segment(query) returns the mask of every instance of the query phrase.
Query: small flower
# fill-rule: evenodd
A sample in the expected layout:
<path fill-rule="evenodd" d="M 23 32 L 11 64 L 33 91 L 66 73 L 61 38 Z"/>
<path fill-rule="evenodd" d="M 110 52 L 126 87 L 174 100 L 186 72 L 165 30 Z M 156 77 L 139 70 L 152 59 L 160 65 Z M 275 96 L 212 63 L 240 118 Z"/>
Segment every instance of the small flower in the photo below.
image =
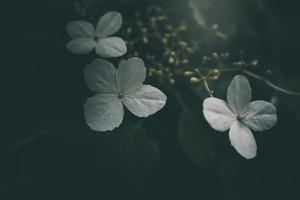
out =
<path fill-rule="evenodd" d="M 119 126 L 122 122 L 124 114 L 124 110 L 123 105 L 136 116 L 141 117 L 146 117 L 155 113 L 165 106 L 167 96 L 158 89 L 149 85 L 142 85 L 146 78 L 146 69 L 142 60 L 138 58 L 129 58 L 131 59 L 121 61 L 117 70 L 110 62 L 101 59 L 97 59 L 85 67 L 84 74 L 86 83 L 90 90 L 97 94 L 92 97 L 88 98 L 84 106 L 85 117 L 86 121 L 90 128 L 96 131 L 104 131 L 111 130 Z"/>
<path fill-rule="evenodd" d="M 271 128 L 277 123 L 276 107 L 270 103 L 261 100 L 250 102 L 251 98 L 251 88 L 247 78 L 242 75 L 236 75 L 230 84 L 227 91 L 227 98 L 228 104 L 224 101 L 218 98 L 211 97 L 204 100 L 203 105 L 203 112 L 206 119 L 212 128 L 218 131 L 222 131 L 223 132 L 229 129 L 229 138 L 233 147 L 243 156 L 248 159 L 250 159 L 256 156 L 257 148 L 256 142 L 250 129 L 254 131 L 263 131 Z"/>
<path fill-rule="evenodd" d="M 81 20 L 72 22 L 68 24 L 66 28 L 67 32 L 73 39 L 67 44 L 67 48 L 72 52 L 78 54 L 85 54 L 89 53 L 94 49 L 99 56 L 104 57 L 116 57 L 124 55 L 128 51 L 124 40 L 118 37 L 108 37 L 117 32 L 121 28 L 122 22 L 122 17 L 120 13 L 116 12 L 108 12 L 99 19 L 95 29 L 91 23 Z"/>

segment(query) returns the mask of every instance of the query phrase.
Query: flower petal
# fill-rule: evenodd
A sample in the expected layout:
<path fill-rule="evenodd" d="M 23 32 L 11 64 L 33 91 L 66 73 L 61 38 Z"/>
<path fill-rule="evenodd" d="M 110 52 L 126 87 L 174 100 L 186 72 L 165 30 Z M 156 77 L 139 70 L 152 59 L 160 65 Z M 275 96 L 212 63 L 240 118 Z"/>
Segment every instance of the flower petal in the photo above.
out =
<path fill-rule="evenodd" d="M 271 128 L 276 124 L 277 120 L 276 107 L 272 104 L 268 102 L 264 101 L 254 101 L 249 104 L 247 111 L 245 112 L 245 116 L 242 120 L 242 122 L 250 128 L 255 131 L 263 131 Z"/>
<path fill-rule="evenodd" d="M 116 96 L 118 95 L 97 94 L 90 98 L 88 98 L 84 106 L 84 111 L 86 122 L 89 126 L 92 129 L 96 131 L 104 131 L 111 130 L 119 126 L 122 122 L 124 114 L 124 109 L 121 100 Z"/>
<path fill-rule="evenodd" d="M 146 68 L 145 68 L 143 60 L 139 58 L 133 57 L 135 58 L 130 58 L 127 60 L 123 60 L 119 65 L 116 76 L 117 83 L 120 90 L 123 94 L 129 93 L 141 87 L 146 78 Z"/>
<path fill-rule="evenodd" d="M 89 38 L 78 38 L 70 41 L 67 45 L 67 49 L 71 51 L 72 53 L 79 54 L 86 54 L 92 51 L 95 46 L 96 46 L 96 42 L 93 40 Z"/>
<path fill-rule="evenodd" d="M 257 146 L 253 135 L 250 129 L 247 127 L 242 123 L 237 120 L 236 120 L 231 127 L 229 132 L 229 136 L 231 143 L 231 144 L 237 151 L 240 154 L 244 157 L 248 159 L 254 158 L 256 155 L 257 150 Z"/>
<path fill-rule="evenodd" d="M 124 55 L 127 51 L 127 49 L 126 44 L 124 40 L 118 37 L 109 37 L 107 38 L 99 39 L 97 42 L 96 49 L 96 53 L 102 57 L 118 57 Z"/>
<path fill-rule="evenodd" d="M 236 118 L 234 114 L 231 110 L 226 102 L 220 99 L 212 97 L 208 98 L 206 98 L 203 103 L 203 113 L 206 120 L 207 120 L 211 127 L 218 131 L 225 131 L 229 129 L 235 120 Z"/>
<path fill-rule="evenodd" d="M 96 27 L 96 36 L 99 38 L 103 38 L 111 35 L 115 33 L 121 28 L 122 24 L 122 17 L 120 13 L 115 11 L 113 12 L 108 12 L 103 15 L 99 20 Z"/>
<path fill-rule="evenodd" d="M 244 111 L 247 107 L 247 106 L 251 99 L 251 88 L 248 80 L 245 76 L 241 75 L 236 75 L 231 82 L 228 88 L 227 93 L 227 100 L 230 107 L 236 114 L 238 114 Z"/>
<path fill-rule="evenodd" d="M 166 95 L 158 89 L 149 85 L 143 85 L 142 87 L 130 94 L 125 95 L 123 99 L 123 102 L 127 109 L 129 110 L 135 115 L 139 117 L 147 117 L 155 113 L 165 106 L 165 104 L 167 99 Z"/>
<path fill-rule="evenodd" d="M 90 23 L 85 21 L 79 20 L 77 21 L 73 21 L 68 24 L 66 28 L 67 33 L 73 38 L 85 37 L 93 39 L 95 37 L 95 33 L 94 26 Z"/>
<path fill-rule="evenodd" d="M 90 64 L 86 65 L 85 69 L 84 70 L 84 75 L 86 83 L 90 90 L 94 92 L 94 93 L 109 94 L 117 94 L 117 89 L 115 75 L 116 77 L 116 69 L 113 65 L 113 64 L 105 60 L 101 59 L 96 59 Z"/>

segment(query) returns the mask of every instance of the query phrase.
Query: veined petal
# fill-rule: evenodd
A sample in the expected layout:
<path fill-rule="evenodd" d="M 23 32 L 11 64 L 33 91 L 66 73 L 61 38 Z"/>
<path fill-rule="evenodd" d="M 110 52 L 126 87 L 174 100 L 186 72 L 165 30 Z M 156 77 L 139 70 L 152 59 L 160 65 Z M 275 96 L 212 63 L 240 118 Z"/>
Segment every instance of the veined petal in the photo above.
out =
<path fill-rule="evenodd" d="M 77 20 L 79 21 L 73 21 L 68 24 L 66 28 L 68 34 L 73 38 L 85 37 L 93 39 L 95 36 L 95 31 L 94 27 L 91 23 L 81 20 Z"/>
<path fill-rule="evenodd" d="M 127 49 L 126 44 L 124 40 L 118 37 L 109 37 L 107 38 L 99 39 L 97 42 L 96 49 L 96 53 L 102 57 L 118 57 L 124 55 L 127 51 Z"/>
<path fill-rule="evenodd" d="M 90 128 L 96 131 L 106 131 L 111 130 L 119 126 L 122 122 L 124 114 L 124 109 L 121 100 L 116 96 L 118 95 L 97 94 L 90 98 L 88 98 L 84 106 L 84 113 L 86 121 Z"/>
<path fill-rule="evenodd" d="M 155 113 L 165 106 L 165 104 L 167 99 L 166 95 L 158 89 L 149 85 L 144 85 L 137 90 L 129 94 L 126 94 L 123 99 L 123 102 L 127 109 L 129 110 L 135 115 L 139 117 L 146 117 Z"/>
<path fill-rule="evenodd" d="M 254 158 L 256 155 L 257 150 L 257 146 L 255 140 L 255 139 L 250 129 L 247 127 L 242 123 L 237 120 L 236 120 L 231 127 L 229 132 L 229 136 L 231 143 L 231 144 L 237 151 L 240 154 L 244 157 L 248 159 Z"/>
<path fill-rule="evenodd" d="M 117 70 L 116 77 L 117 83 L 121 93 L 126 94 L 136 90 L 142 87 L 144 80 L 145 82 L 146 76 L 146 68 L 145 68 L 143 60 L 139 58 L 129 58 L 128 60 L 124 60 L 120 63 L 118 68 Z"/>
<path fill-rule="evenodd" d="M 113 12 L 108 12 L 103 15 L 99 20 L 96 27 L 96 34 L 98 38 L 103 38 L 111 35 L 115 33 L 121 28 L 122 24 L 122 17 L 120 13 L 115 11 Z"/>
<path fill-rule="evenodd" d="M 86 65 L 84 72 L 85 81 L 90 90 L 94 92 L 94 93 L 109 94 L 117 94 L 118 90 L 117 89 L 115 75 L 116 77 L 116 69 L 113 65 L 113 64 L 105 60 L 101 59 L 96 59 L 90 64 Z"/>
<path fill-rule="evenodd" d="M 236 117 L 229 107 L 228 104 L 224 101 L 220 99 L 212 97 L 208 98 L 206 98 L 203 103 L 203 113 L 205 118 L 213 129 L 220 131 L 225 131 L 229 129 L 233 123 L 235 121 Z"/>
<path fill-rule="evenodd" d="M 236 114 L 238 114 L 244 111 L 247 107 L 247 106 L 251 99 L 251 88 L 248 80 L 245 76 L 241 75 L 236 75 L 231 82 L 228 88 L 227 93 L 227 100 L 230 107 Z"/>
<path fill-rule="evenodd" d="M 250 128 L 255 131 L 263 131 L 271 128 L 276 124 L 277 120 L 276 107 L 272 104 L 268 102 L 258 100 L 260 101 L 254 101 L 249 104 L 248 107 L 247 111 L 245 112 L 245 116 L 242 120 L 242 122 Z"/>
<path fill-rule="evenodd" d="M 86 38 L 78 38 L 71 40 L 67 45 L 67 49 L 71 51 L 72 53 L 79 54 L 86 54 L 92 51 L 96 45 L 96 41 L 92 40 L 94 39 Z"/>

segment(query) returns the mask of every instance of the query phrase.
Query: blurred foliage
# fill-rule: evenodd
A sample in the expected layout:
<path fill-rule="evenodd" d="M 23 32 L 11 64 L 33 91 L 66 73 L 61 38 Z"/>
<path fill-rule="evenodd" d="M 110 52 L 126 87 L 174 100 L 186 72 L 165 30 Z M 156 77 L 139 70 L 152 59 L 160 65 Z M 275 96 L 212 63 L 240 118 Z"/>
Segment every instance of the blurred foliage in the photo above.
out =
<path fill-rule="evenodd" d="M 187 106 L 186 106 L 181 115 L 178 125 L 178 139 L 181 146 L 183 150 L 186 154 L 193 162 L 199 166 L 199 170 L 204 170 L 204 171 L 208 169 L 215 164 L 215 156 L 216 152 L 215 145 L 213 138 L 213 134 L 214 132 L 205 121 L 199 110 L 195 110 Z"/>

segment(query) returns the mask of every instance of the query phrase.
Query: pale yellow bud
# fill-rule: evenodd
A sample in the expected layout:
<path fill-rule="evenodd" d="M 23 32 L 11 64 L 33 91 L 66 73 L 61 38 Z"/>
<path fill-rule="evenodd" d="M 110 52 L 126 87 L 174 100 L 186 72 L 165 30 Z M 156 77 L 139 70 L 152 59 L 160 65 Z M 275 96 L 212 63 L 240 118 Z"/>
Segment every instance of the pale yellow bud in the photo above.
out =
<path fill-rule="evenodd" d="M 216 24 L 213 24 L 211 28 L 212 28 L 213 31 L 217 31 L 219 29 L 219 25 L 215 23 Z"/>
<path fill-rule="evenodd" d="M 220 70 L 218 69 L 214 69 L 209 72 L 213 75 L 219 75 L 220 74 Z"/>
<path fill-rule="evenodd" d="M 183 64 L 187 64 L 189 61 L 187 59 L 183 59 L 182 62 Z"/>
<path fill-rule="evenodd" d="M 257 66 L 258 64 L 258 60 L 253 60 L 251 63 L 252 66 Z"/>
<path fill-rule="evenodd" d="M 163 71 L 162 70 L 158 70 L 155 72 L 159 75 L 162 75 L 163 73 Z"/>
<path fill-rule="evenodd" d="M 219 57 L 217 53 L 215 52 L 213 53 L 212 54 L 212 58 L 214 59 L 218 59 Z"/>
<path fill-rule="evenodd" d="M 141 30 L 144 34 L 145 32 L 146 34 L 147 30 L 146 28 L 142 28 Z"/>
<path fill-rule="evenodd" d="M 132 31 L 132 29 L 131 28 L 127 28 L 127 33 L 131 33 Z"/>
<path fill-rule="evenodd" d="M 238 62 L 234 62 L 233 65 L 233 66 L 238 67 L 242 66 L 246 63 L 243 61 L 236 61 Z"/>
<path fill-rule="evenodd" d="M 217 75 L 210 77 L 211 80 L 216 80 L 220 77 Z"/>
<path fill-rule="evenodd" d="M 200 79 L 199 79 L 195 77 L 191 77 L 190 80 L 191 83 L 194 84 L 200 82 Z"/>
<path fill-rule="evenodd" d="M 142 39 L 144 44 L 147 44 L 148 43 L 148 39 L 145 35 Z"/>
<path fill-rule="evenodd" d="M 173 57 L 169 57 L 168 62 L 171 64 L 173 64 L 175 61 Z"/>
<path fill-rule="evenodd" d="M 175 79 L 174 78 L 170 78 L 169 80 L 170 84 L 173 84 L 171 85 L 175 84 Z"/>
<path fill-rule="evenodd" d="M 191 71 L 185 71 L 184 74 L 185 77 L 189 77 L 193 75 L 194 73 Z"/>

